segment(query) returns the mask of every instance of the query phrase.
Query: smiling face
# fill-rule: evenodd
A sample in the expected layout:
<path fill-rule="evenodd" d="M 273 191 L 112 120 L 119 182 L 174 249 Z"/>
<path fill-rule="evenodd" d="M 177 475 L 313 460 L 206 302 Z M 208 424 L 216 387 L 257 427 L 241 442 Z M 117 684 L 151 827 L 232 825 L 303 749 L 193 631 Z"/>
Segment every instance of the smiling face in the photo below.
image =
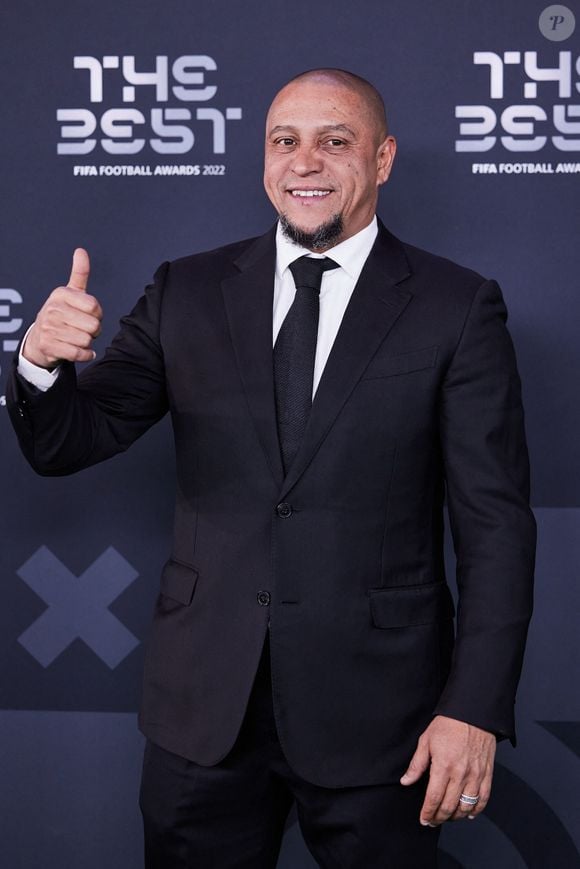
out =
<path fill-rule="evenodd" d="M 337 76 L 319 74 L 300 78 L 291 82 L 278 93 L 269 111 L 266 124 L 265 168 L 264 181 L 266 191 L 283 224 L 289 225 L 308 241 L 304 246 L 321 251 L 352 236 L 370 223 L 375 212 L 379 187 L 389 176 L 396 149 L 394 137 L 385 134 L 384 122 L 363 90 L 345 83 Z M 335 231 L 328 236 L 323 231 L 332 227 Z M 313 241 L 318 235 L 319 244 Z"/>

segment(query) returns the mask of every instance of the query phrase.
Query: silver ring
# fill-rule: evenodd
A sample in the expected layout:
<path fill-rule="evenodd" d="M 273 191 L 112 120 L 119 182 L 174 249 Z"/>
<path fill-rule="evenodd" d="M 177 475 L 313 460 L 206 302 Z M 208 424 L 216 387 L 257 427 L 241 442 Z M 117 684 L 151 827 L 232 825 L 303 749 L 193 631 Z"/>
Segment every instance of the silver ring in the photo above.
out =
<path fill-rule="evenodd" d="M 462 793 L 459 799 L 459 802 L 463 803 L 470 806 L 474 806 L 478 803 L 480 798 L 478 795 L 474 796 L 467 795 Z"/>

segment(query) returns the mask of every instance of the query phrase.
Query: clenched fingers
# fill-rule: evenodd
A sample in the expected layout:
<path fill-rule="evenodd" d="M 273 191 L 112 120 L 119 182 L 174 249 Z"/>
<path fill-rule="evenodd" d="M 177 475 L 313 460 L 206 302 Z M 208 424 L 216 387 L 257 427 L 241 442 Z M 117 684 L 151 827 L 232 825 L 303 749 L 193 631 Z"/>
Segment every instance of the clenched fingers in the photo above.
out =
<path fill-rule="evenodd" d="M 95 297 L 62 287 L 55 289 L 39 313 L 36 323 L 49 324 L 53 329 L 62 326 L 72 326 L 86 332 L 93 337 L 97 337 L 100 332 L 102 317 L 102 309 Z"/>
<path fill-rule="evenodd" d="M 29 334 L 24 351 L 28 359 L 28 353 L 35 353 L 40 359 L 52 364 L 59 360 L 76 361 L 89 361 L 95 357 L 93 352 L 77 352 L 89 350 L 92 340 L 100 334 L 101 328 L 102 310 L 96 299 L 78 291 L 60 287 L 53 292 L 39 313 L 33 328 Z"/>

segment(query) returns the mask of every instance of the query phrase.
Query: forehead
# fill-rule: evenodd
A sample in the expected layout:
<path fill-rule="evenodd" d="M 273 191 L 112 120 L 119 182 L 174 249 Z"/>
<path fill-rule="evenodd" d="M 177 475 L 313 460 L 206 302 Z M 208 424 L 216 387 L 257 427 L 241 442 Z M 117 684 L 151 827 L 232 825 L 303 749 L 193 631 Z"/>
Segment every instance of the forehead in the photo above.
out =
<path fill-rule="evenodd" d="M 308 128 L 315 128 L 323 126 L 345 124 L 357 131 L 370 126 L 372 122 L 368 105 L 355 90 L 330 81 L 322 80 L 290 83 L 277 94 L 269 110 L 266 122 L 266 133 L 270 133 L 274 127 L 281 126 Z"/>

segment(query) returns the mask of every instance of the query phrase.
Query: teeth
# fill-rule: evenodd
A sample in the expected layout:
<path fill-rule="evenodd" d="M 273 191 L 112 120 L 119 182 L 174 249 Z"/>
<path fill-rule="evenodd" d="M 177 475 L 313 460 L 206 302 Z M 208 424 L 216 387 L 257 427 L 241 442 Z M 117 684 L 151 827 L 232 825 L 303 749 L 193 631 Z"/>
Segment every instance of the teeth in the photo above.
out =
<path fill-rule="evenodd" d="M 330 191 L 326 190 L 292 190 L 291 192 L 293 196 L 298 197 L 314 197 L 312 196 L 322 197 L 328 195 Z"/>

